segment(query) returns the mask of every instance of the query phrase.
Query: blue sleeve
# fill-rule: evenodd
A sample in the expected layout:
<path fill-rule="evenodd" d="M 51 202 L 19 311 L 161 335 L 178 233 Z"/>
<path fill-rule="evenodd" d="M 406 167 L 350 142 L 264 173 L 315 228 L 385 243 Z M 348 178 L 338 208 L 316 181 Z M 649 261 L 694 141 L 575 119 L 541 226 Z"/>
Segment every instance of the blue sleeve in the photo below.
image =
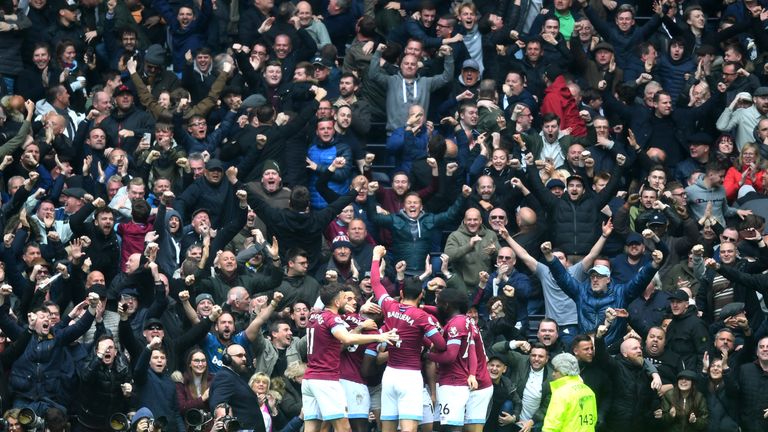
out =
<path fill-rule="evenodd" d="M 638 273 L 627 283 L 623 285 L 620 285 L 624 302 L 629 303 L 639 296 L 645 289 L 651 281 L 657 270 L 652 265 L 652 263 L 648 263 L 642 267 Z"/>
<path fill-rule="evenodd" d="M 350 179 L 352 172 L 352 165 L 354 161 L 352 157 L 352 153 L 350 148 L 347 144 L 343 143 L 339 143 L 337 146 L 337 157 L 344 157 L 347 161 L 344 167 L 336 169 L 331 178 L 332 181 L 342 183 L 347 181 Z"/>

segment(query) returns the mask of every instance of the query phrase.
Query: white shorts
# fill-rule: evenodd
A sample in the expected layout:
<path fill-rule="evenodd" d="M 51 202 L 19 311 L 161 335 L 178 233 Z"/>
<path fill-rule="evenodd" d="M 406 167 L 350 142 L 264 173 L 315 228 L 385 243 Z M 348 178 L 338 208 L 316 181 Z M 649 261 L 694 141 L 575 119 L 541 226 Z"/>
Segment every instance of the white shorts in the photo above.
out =
<path fill-rule="evenodd" d="M 369 386 L 368 388 L 370 396 L 370 408 L 372 411 L 381 410 L 381 385 L 380 383 L 375 386 Z"/>
<path fill-rule="evenodd" d="M 428 390 L 427 386 L 424 386 L 422 396 L 423 412 L 422 416 L 421 425 L 427 424 L 431 424 L 439 419 L 436 415 L 435 407 L 432 402 L 431 396 Z"/>
<path fill-rule="evenodd" d="M 302 400 L 304 416 L 304 420 L 319 420 L 328 421 L 346 417 L 347 415 L 347 407 L 344 389 L 338 381 L 311 379 L 304 379 L 302 382 Z"/>
<path fill-rule="evenodd" d="M 489 405 L 492 399 L 493 393 L 493 385 L 484 389 L 476 390 L 470 392 L 468 400 L 466 404 L 465 417 L 465 424 L 485 424 L 487 417 Z"/>
<path fill-rule="evenodd" d="M 470 392 L 468 386 L 460 386 L 438 385 L 437 389 L 438 403 L 437 411 L 439 416 L 441 425 L 458 426 L 463 426 L 465 423 L 465 410 Z"/>
<path fill-rule="evenodd" d="M 347 403 L 347 411 L 349 419 L 368 419 L 371 403 L 369 391 L 366 385 L 352 381 L 340 379 L 340 384 L 344 390 Z"/>
<path fill-rule="evenodd" d="M 418 421 L 422 421 L 422 400 L 423 378 L 420 370 L 395 369 L 388 366 L 385 370 L 382 379 L 381 412 L 381 420 L 386 421 L 411 420 Z"/>

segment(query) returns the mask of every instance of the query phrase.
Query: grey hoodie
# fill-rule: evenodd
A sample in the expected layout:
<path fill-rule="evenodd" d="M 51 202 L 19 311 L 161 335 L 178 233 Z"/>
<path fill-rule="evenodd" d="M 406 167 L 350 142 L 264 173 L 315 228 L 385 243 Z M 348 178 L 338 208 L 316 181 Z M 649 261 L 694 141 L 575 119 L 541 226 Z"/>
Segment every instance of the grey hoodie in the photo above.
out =
<path fill-rule="evenodd" d="M 721 226 L 726 226 L 725 221 L 725 217 L 731 217 L 736 215 L 736 209 L 729 206 L 727 202 L 725 189 L 722 185 L 712 188 L 708 188 L 704 182 L 704 177 L 700 177 L 695 184 L 685 188 L 687 193 L 689 206 L 696 220 L 700 219 L 705 213 L 708 201 L 712 201 L 712 216 L 717 219 Z"/>

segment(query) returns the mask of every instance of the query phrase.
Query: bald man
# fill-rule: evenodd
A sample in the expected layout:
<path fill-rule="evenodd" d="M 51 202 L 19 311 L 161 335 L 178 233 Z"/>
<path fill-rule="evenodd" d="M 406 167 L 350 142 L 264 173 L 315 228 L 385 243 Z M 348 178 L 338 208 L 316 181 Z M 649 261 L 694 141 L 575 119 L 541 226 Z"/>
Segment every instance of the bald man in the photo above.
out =
<path fill-rule="evenodd" d="M 451 266 L 464 281 L 467 287 L 473 291 L 479 280 L 479 272 L 491 269 L 492 259 L 500 247 L 497 234 L 483 225 L 480 211 L 475 208 L 470 208 L 465 211 L 464 219 L 461 226 L 448 237 L 445 250 L 450 259 Z"/>
<path fill-rule="evenodd" d="M 608 355 L 604 340 L 604 336 L 607 331 L 606 326 L 599 326 L 595 340 L 596 353 L 594 363 L 608 372 L 614 385 L 613 403 L 606 415 L 605 424 L 605 430 L 630 432 L 650 430 L 652 425 L 661 414 L 657 392 L 651 388 L 661 389 L 661 380 L 655 368 L 643 359 L 642 344 L 638 339 L 630 338 L 623 341 L 620 347 L 620 355 L 613 359 Z"/>

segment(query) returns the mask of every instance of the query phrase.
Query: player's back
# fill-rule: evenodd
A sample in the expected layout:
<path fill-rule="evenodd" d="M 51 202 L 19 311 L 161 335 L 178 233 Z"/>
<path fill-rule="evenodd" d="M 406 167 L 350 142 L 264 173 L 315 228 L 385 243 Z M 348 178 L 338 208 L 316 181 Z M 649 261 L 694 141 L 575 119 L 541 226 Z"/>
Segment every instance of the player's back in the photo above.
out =
<path fill-rule="evenodd" d="M 334 337 L 332 333 L 333 329 L 338 326 L 349 327 L 338 314 L 327 310 L 321 312 L 312 314 L 307 325 L 307 353 L 308 363 L 305 378 L 312 379 L 339 380 L 340 374 L 340 362 L 341 342 Z"/>
<path fill-rule="evenodd" d="M 476 379 L 478 383 L 478 388 L 482 389 L 493 385 L 492 379 L 487 369 L 487 355 L 480 330 L 473 318 L 467 318 L 471 332 L 471 336 L 474 342 L 473 348 L 476 350 L 477 356 L 477 372 Z"/>
<path fill-rule="evenodd" d="M 459 314 L 452 317 L 444 326 L 443 335 L 448 346 L 459 344 L 459 351 L 456 360 L 447 364 L 439 364 L 439 368 L 438 381 L 440 385 L 448 385 L 459 386 L 466 385 L 468 376 L 470 375 L 470 349 L 474 349 L 474 346 L 470 344 L 472 337 L 469 321 L 465 315 Z"/>
<path fill-rule="evenodd" d="M 386 327 L 390 329 L 396 329 L 400 339 L 395 345 L 388 347 L 389 354 L 388 367 L 413 370 L 421 370 L 421 350 L 423 338 L 428 337 L 437 332 L 437 320 L 429 314 L 416 307 L 399 303 L 390 298 L 386 298 L 381 305 L 385 320 Z"/>

